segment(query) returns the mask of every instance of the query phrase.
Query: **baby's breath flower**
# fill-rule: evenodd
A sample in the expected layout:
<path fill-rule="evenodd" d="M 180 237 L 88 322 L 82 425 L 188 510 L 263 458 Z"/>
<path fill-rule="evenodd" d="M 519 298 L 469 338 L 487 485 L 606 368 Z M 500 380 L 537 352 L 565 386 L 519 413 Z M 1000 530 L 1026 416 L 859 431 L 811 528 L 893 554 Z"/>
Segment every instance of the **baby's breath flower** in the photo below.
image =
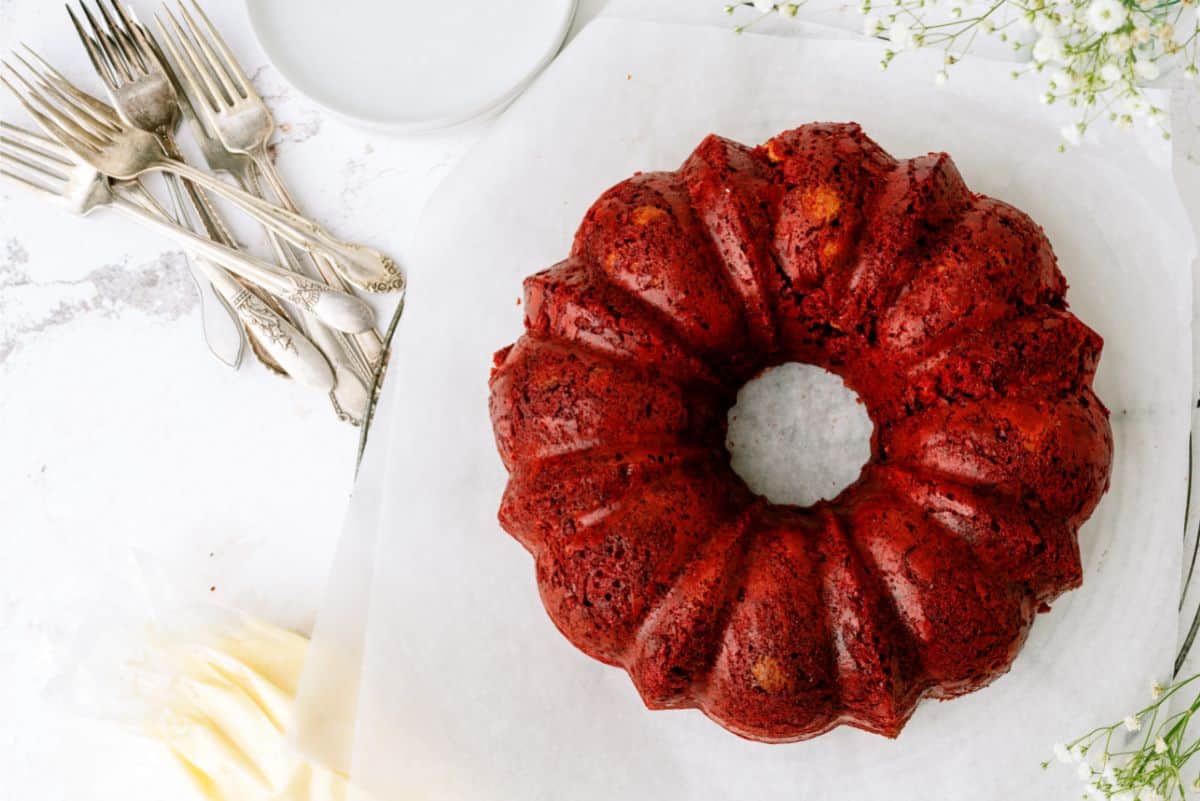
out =
<path fill-rule="evenodd" d="M 1087 20 L 1092 29 L 1100 33 L 1111 33 L 1117 30 L 1125 23 L 1128 13 L 1126 7 L 1118 0 L 1092 0 L 1087 12 Z"/>
<path fill-rule="evenodd" d="M 896 20 L 892 24 L 889 30 L 889 38 L 894 46 L 900 50 L 909 49 L 915 45 L 914 34 L 912 28 L 905 22 L 901 20 Z"/>
<path fill-rule="evenodd" d="M 851 0 L 862 16 L 864 36 L 889 40 L 879 64 L 885 70 L 901 53 L 933 46 L 942 54 L 941 67 L 933 72 L 933 81 L 941 86 L 949 80 L 951 66 L 969 51 L 981 33 L 1007 44 L 1030 60 L 1012 73 L 1016 79 L 1038 74 L 1039 98 L 1043 104 L 1060 103 L 1076 110 L 1076 124 L 1061 128 L 1060 151 L 1080 141 L 1091 124 L 1102 119 L 1118 127 L 1149 124 L 1168 137 L 1166 112 L 1148 103 L 1140 88 L 1165 76 L 1176 64 L 1189 79 L 1200 79 L 1200 26 L 1186 9 L 1199 5 L 1200 0 L 989 0 L 981 6 L 966 0 Z M 727 12 L 795 16 L 805 0 L 741 0 L 724 5 Z M 1111 796 L 1118 792 L 1118 782 L 1097 778 L 1096 785 Z M 1131 731 L 1139 730 L 1143 722 L 1133 715 L 1124 721 Z M 1158 702 L 1168 690 L 1155 683 L 1152 698 Z M 1138 784 L 1123 775 L 1120 784 Z M 1021 31 L 1036 31 L 1034 36 L 1021 35 Z"/>
<path fill-rule="evenodd" d="M 1188 789 L 1200 791 L 1200 778 L 1187 763 L 1193 754 L 1200 753 L 1200 739 L 1194 739 L 1190 725 L 1200 713 L 1200 695 L 1193 696 L 1184 711 L 1169 716 L 1165 714 L 1167 700 L 1191 683 L 1193 694 L 1200 686 L 1200 673 L 1166 687 L 1156 682 L 1151 687 L 1152 703 L 1135 714 L 1107 725 L 1098 726 L 1076 739 L 1070 747 L 1060 744 L 1053 747 L 1054 757 L 1061 762 L 1079 761 L 1075 771 L 1086 783 L 1083 790 L 1085 799 L 1116 801 L 1160 801 L 1189 798 Z M 1077 142 L 1087 130 L 1090 119 L 1106 117 L 1115 124 L 1131 126 L 1137 113 L 1149 116 L 1152 121 L 1166 117 L 1166 110 L 1148 102 L 1146 96 L 1135 86 L 1125 84 L 1116 94 L 1107 96 L 1101 111 L 1062 131 L 1063 142 L 1059 146 L 1060 151 Z M 1075 96 L 1085 107 L 1091 97 L 1100 93 L 1083 86 Z M 1135 733 L 1144 726 L 1154 729 L 1144 737 L 1125 739 L 1122 728 Z M 1188 782 L 1181 775 L 1185 765 L 1194 779 Z M 1090 752 L 1099 759 L 1086 760 Z M 1109 746 L 1120 746 L 1110 754 Z M 1164 128 L 1162 138 L 1170 137 Z"/>
<path fill-rule="evenodd" d="M 1064 49 L 1062 41 L 1058 37 L 1051 35 L 1043 35 L 1035 44 L 1033 48 L 1033 57 L 1038 63 L 1057 62 L 1062 60 L 1064 53 Z"/>
<path fill-rule="evenodd" d="M 1149 105 L 1140 94 L 1135 93 L 1123 99 L 1123 105 L 1128 113 L 1135 117 L 1143 117 L 1147 115 L 1150 109 Z M 1132 731 L 1140 730 L 1141 726 L 1139 721 L 1138 729 L 1133 729 Z"/>
<path fill-rule="evenodd" d="M 1076 87 L 1077 82 L 1074 76 L 1069 72 L 1062 70 L 1058 70 L 1051 76 L 1050 85 L 1054 90 L 1062 92 L 1070 92 Z"/>
<path fill-rule="evenodd" d="M 1033 24 L 1034 30 L 1041 36 L 1053 36 L 1057 37 L 1058 33 L 1057 25 L 1054 19 L 1048 15 L 1043 14 L 1035 17 Z"/>
<path fill-rule="evenodd" d="M 1133 45 L 1132 38 L 1126 34 L 1118 34 L 1107 37 L 1105 44 L 1107 51 L 1114 55 L 1120 55 L 1125 53 L 1131 49 Z"/>
<path fill-rule="evenodd" d="M 1070 146 L 1078 146 L 1081 141 L 1082 129 L 1082 124 L 1078 123 L 1074 123 L 1062 127 L 1060 133 L 1063 140 Z M 1085 779 L 1091 778 L 1092 773 L 1092 768 L 1085 762 L 1080 762 L 1078 768 L 1080 776 Z"/>
<path fill-rule="evenodd" d="M 1160 69 L 1158 65 L 1155 61 L 1148 59 L 1140 59 L 1134 62 L 1134 71 L 1138 77 L 1151 82 L 1160 76 Z"/>

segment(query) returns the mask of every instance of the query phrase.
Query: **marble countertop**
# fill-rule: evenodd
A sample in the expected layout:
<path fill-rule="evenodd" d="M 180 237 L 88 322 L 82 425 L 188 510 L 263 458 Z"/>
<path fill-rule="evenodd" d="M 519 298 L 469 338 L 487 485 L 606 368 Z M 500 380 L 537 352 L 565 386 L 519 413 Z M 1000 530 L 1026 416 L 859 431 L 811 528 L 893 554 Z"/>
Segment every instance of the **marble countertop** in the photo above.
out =
<path fill-rule="evenodd" d="M 0 799 L 130 801 L 192 798 L 166 753 L 104 721 L 81 721 L 58 692 L 62 672 L 87 649 L 153 614 L 154 602 L 144 583 L 147 565 L 163 570 L 182 599 L 204 598 L 237 607 L 303 632 L 311 627 L 352 484 L 359 431 L 336 421 L 326 398 L 270 374 L 249 357 L 236 373 L 213 359 L 201 338 L 197 300 L 179 248 L 112 213 L 78 219 L 11 185 L 0 181 L 0 527 L 7 545 L 0 572 Z M 487 125 L 404 140 L 352 127 L 293 92 L 265 60 L 237 0 L 211 0 L 205 5 L 277 115 L 277 165 L 304 210 L 347 239 L 367 242 L 403 260 L 426 199 Z M 40 0 L 0 0 L 0 54 L 25 42 L 85 87 L 100 88 L 60 6 Z M 15 99 L 0 91 L 0 118 L 28 124 Z M 595 16 L 605 0 L 583 0 L 574 30 Z M 394 302 L 385 298 L 377 308 L 387 317 Z"/>
<path fill-rule="evenodd" d="M 236 373 L 212 358 L 201 337 L 197 300 L 179 248 L 113 213 L 79 219 L 6 182 L 0 184 L 0 523 L 7 548 L 0 572 L 0 798 L 158 800 L 191 797 L 164 752 L 106 723 L 78 722 L 71 705 L 54 699 L 59 675 L 87 647 L 153 612 L 143 581 L 146 563 L 163 569 L 182 598 L 212 598 L 304 632 L 311 627 L 353 479 L 359 431 L 335 420 L 326 398 L 269 374 L 249 356 Z M 266 61 L 248 26 L 241 2 L 215 0 L 205 5 L 277 115 L 278 166 L 303 209 L 348 239 L 367 242 L 402 259 L 428 195 L 487 125 L 400 140 L 351 127 L 293 92 Z M 38 0 L 0 0 L 0 53 L 25 42 L 85 87 L 101 90 L 61 7 Z M 14 98 L 0 91 L 0 119 L 29 124 Z M 600 2 L 582 4 L 576 27 L 593 17 Z M 384 298 L 378 311 L 389 317 L 395 300 Z"/>

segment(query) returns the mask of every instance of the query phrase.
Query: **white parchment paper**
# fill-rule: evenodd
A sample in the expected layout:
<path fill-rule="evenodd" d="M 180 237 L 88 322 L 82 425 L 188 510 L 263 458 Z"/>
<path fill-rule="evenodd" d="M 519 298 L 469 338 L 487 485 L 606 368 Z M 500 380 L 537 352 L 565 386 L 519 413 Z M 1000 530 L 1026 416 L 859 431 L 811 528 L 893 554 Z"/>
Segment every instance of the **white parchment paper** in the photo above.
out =
<path fill-rule="evenodd" d="M 916 56 L 881 73 L 875 44 L 732 35 L 723 30 L 601 20 L 590 25 L 472 152 L 431 202 L 410 267 L 411 286 L 382 413 L 392 426 L 370 477 L 380 492 L 374 572 L 366 624 L 351 763 L 354 778 L 380 798 L 483 799 L 951 799 L 1067 799 L 1079 792 L 1069 770 L 1041 772 L 1052 741 L 1141 705 L 1151 678 L 1169 675 L 1174 643 L 1190 392 L 1191 235 L 1173 192 L 1166 144 L 1128 138 L 1059 155 L 1052 146 L 1062 119 L 1032 106 L 1003 63 L 963 62 L 947 87 L 932 87 L 933 62 Z M 582 656 L 559 635 L 539 605 L 530 557 L 499 529 L 494 517 L 506 475 L 495 453 L 486 403 L 491 352 L 520 335 L 520 278 L 561 258 L 585 209 L 604 188 L 636 170 L 674 168 L 710 130 L 750 143 L 813 119 L 855 120 L 897 157 L 949 150 L 970 186 L 1023 207 L 1046 228 L 1069 282 L 1071 307 L 1107 340 L 1096 389 L 1112 410 L 1117 455 L 1111 491 L 1082 533 L 1086 583 L 1039 620 L 1013 671 L 986 690 L 947 704 L 924 703 L 897 742 L 845 729 L 806 743 L 769 747 L 739 740 L 692 711 L 647 713 L 625 674 Z"/>

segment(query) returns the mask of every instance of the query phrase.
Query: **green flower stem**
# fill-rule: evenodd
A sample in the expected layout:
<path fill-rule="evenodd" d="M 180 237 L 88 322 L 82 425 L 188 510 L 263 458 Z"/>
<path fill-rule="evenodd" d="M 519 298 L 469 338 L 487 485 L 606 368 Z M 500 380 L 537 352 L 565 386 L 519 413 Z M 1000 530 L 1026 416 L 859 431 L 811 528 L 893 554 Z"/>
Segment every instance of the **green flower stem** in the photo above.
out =
<path fill-rule="evenodd" d="M 1169 702 L 1189 687 L 1194 690 L 1200 674 L 1183 679 L 1167 688 L 1156 688 L 1156 697 L 1128 719 L 1097 727 L 1064 745 L 1056 747 L 1060 759 L 1071 757 L 1088 764 L 1088 798 L 1138 798 L 1144 801 L 1157 798 L 1186 800 L 1188 785 L 1182 776 L 1189 761 L 1200 749 L 1200 739 L 1189 740 L 1189 729 L 1200 708 L 1200 692 L 1193 696 L 1184 708 L 1167 715 Z M 1112 750 L 1115 733 L 1129 727 L 1134 717 L 1143 735 L 1135 739 L 1136 747 Z M 1200 789 L 1200 777 L 1194 786 Z M 1049 761 L 1042 763 L 1047 768 Z"/>

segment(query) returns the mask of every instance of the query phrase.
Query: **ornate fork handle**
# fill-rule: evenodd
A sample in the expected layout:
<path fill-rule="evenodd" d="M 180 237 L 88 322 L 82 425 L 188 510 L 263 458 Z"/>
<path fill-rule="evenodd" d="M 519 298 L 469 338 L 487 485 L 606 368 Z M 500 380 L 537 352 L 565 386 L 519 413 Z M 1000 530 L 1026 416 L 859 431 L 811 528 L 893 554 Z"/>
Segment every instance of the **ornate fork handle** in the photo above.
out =
<path fill-rule="evenodd" d="M 324 357 L 314 344 L 252 293 L 238 283 L 223 269 L 210 261 L 198 259 L 194 262 L 219 295 L 224 298 L 240 321 L 256 334 L 262 346 L 287 373 L 298 381 L 323 391 L 331 391 L 335 382 L 335 377 Z M 170 217 L 153 196 L 138 182 L 131 182 L 127 185 L 130 200 L 165 221 L 170 222 Z M 113 194 L 113 204 L 118 202 Z"/>
<path fill-rule="evenodd" d="M 251 292 L 238 284 L 225 272 L 206 263 L 201 264 L 209 279 L 229 301 L 239 319 L 256 334 L 261 345 L 289 375 L 301 382 L 327 392 L 332 390 L 335 382 L 334 375 L 319 350 L 289 323 L 273 311 Z"/>
<path fill-rule="evenodd" d="M 330 234 L 317 224 L 301 215 L 271 203 L 214 178 L 206 173 L 176 160 L 164 158 L 153 168 L 176 174 L 224 197 L 241 208 L 261 223 L 274 229 L 282 236 L 299 247 L 316 250 L 338 261 L 346 270 L 348 277 L 388 275 L 387 279 L 379 280 L 372 278 L 353 282 L 372 292 L 398 291 L 406 286 L 404 276 L 391 258 L 371 248 L 342 241 Z"/>
<path fill-rule="evenodd" d="M 258 197 L 263 197 L 258 176 L 262 176 L 283 207 L 292 212 L 300 213 L 298 207 L 264 148 L 251 153 L 252 167 L 246 171 L 247 188 Z M 350 336 L 345 344 L 354 357 L 360 360 L 366 376 L 372 375 L 380 368 L 383 351 L 383 342 L 377 331 L 373 330 Z M 347 281 L 342 277 L 340 264 L 323 254 L 310 254 L 314 265 L 323 280 L 335 288 L 350 291 Z"/>
<path fill-rule="evenodd" d="M 195 234 L 160 218 L 135 203 L 119 196 L 114 196 L 114 206 L 169 234 L 199 254 L 209 258 L 249 281 L 307 311 L 336 329 L 353 333 L 373 328 L 373 314 L 370 308 L 359 299 L 302 276 L 294 274 Z"/>

